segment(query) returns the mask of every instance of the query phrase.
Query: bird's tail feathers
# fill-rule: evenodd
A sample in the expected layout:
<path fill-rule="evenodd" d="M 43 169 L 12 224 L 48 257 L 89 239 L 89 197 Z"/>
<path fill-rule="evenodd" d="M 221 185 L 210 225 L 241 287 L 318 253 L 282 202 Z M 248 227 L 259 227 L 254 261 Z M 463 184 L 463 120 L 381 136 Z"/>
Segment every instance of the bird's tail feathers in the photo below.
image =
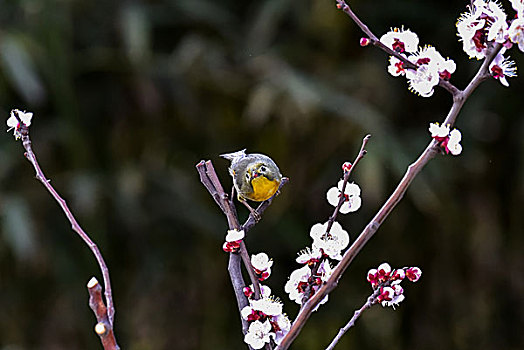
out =
<path fill-rule="evenodd" d="M 222 157 L 231 161 L 232 162 L 234 162 L 239 159 L 244 157 L 246 154 L 246 149 L 242 149 L 242 150 L 230 153 L 228 153 L 220 155 L 220 157 Z"/>

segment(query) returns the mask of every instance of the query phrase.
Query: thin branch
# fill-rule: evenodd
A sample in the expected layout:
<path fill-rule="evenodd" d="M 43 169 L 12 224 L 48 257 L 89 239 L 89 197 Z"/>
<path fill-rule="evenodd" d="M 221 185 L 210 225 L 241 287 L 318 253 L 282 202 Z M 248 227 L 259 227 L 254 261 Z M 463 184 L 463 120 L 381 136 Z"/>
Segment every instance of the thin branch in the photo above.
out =
<path fill-rule="evenodd" d="M 341 193 L 345 193 L 345 189 L 346 187 L 352 172 L 355 167 L 359 162 L 366 154 L 367 152 L 365 148 L 368 142 L 371 137 L 369 134 L 364 137 L 358 154 L 351 166 L 349 170 L 344 172 L 343 184 L 341 189 Z M 326 229 L 326 233 L 330 232 L 331 229 L 341 208 L 345 201 L 344 196 L 340 196 L 339 201 L 328 221 Z"/>
<path fill-rule="evenodd" d="M 107 332 L 113 333 L 113 325 L 115 312 L 112 295 L 112 292 L 108 268 L 98 247 L 90 238 L 80 226 L 68 206 L 66 202 L 58 193 L 50 183 L 50 180 L 46 178 L 37 160 L 37 158 L 32 148 L 32 144 L 29 135 L 29 129 L 21 120 L 16 109 L 12 113 L 19 122 L 19 132 L 21 136 L 23 146 L 26 152 L 24 154 L 34 168 L 36 173 L 36 177 L 44 186 L 60 206 L 69 221 L 74 232 L 76 232 L 91 250 L 100 268 L 103 277 L 105 298 L 107 306 L 106 310 L 107 318 L 106 324 Z M 115 339 L 114 344 L 117 347 L 109 347 L 104 349 L 119 349 Z"/>
<path fill-rule="evenodd" d="M 363 138 L 360 150 L 348 171 L 344 171 L 343 184 L 341 189 L 341 193 L 345 193 L 345 189 L 353 170 L 358 164 L 362 158 L 366 155 L 367 151 L 365 148 L 371 137 L 372 136 L 368 134 Z M 340 196 L 339 201 L 337 205 L 334 210 L 333 214 L 329 217 L 324 235 L 327 235 L 330 231 L 342 206 L 345 201 L 344 196 Z M 303 294 L 301 309 L 305 305 L 310 295 L 313 285 L 314 281 L 310 281 L 306 287 L 306 289 Z M 315 276 L 320 266 L 320 261 L 311 268 L 311 275 Z"/>
<path fill-rule="evenodd" d="M 355 311 L 352 317 L 344 327 L 340 329 L 337 335 L 326 349 L 327 350 L 333 350 L 336 345 L 340 340 L 345 333 L 352 327 L 353 327 L 356 321 L 367 308 L 368 310 L 372 306 L 377 303 L 377 297 L 380 292 L 380 289 L 378 289 L 369 297 L 364 305 L 359 309 Z"/>
<path fill-rule="evenodd" d="M 325 283 L 301 309 L 290 330 L 275 350 L 286 350 L 297 336 L 316 307 L 324 298 L 328 294 L 337 286 L 338 282 L 342 275 L 356 256 L 373 236 L 384 221 L 402 199 L 413 180 L 429 161 L 434 158 L 440 149 L 436 141 L 432 139 L 416 161 L 409 165 L 405 174 L 391 195 L 364 229 L 348 250 L 344 254 L 342 259 L 333 271 L 332 275 Z M 489 50 L 483 63 L 464 91 L 457 90 L 453 96 L 453 104 L 448 114 L 443 123 L 453 126 L 459 113 L 467 99 L 480 84 L 490 76 L 488 69 L 490 63 L 501 48 L 501 44 L 496 44 Z"/>
<path fill-rule="evenodd" d="M 351 9 L 349 5 L 343 0 L 336 0 L 337 4 L 337 8 L 341 10 L 349 16 L 366 35 L 369 39 L 373 45 L 379 48 L 384 51 L 391 56 L 395 57 L 404 63 L 405 68 L 410 69 L 417 69 L 418 65 L 410 61 L 406 57 L 402 55 L 398 52 L 388 47 L 381 42 L 378 38 L 358 17 Z M 444 79 L 440 78 L 438 85 L 445 89 L 453 95 L 459 91 L 452 83 Z"/>

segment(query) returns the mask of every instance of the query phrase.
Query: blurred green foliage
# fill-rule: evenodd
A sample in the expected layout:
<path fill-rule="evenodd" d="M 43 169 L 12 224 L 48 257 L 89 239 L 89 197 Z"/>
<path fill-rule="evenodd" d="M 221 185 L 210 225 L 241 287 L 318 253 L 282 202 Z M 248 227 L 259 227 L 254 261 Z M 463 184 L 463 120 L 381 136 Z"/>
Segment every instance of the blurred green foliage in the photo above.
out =
<path fill-rule="evenodd" d="M 236 307 L 226 269 L 228 256 L 220 250 L 227 222 L 199 181 L 194 166 L 200 159 L 212 159 L 224 184 L 229 185 L 226 162 L 217 155 L 244 148 L 271 155 L 291 181 L 246 240 L 252 253 L 266 251 L 276 262 L 268 283 L 293 318 L 298 310 L 283 292 L 283 284 L 295 265 L 296 252 L 310 244 L 309 229 L 314 223 L 326 221 L 332 209 L 325 200 L 325 192 L 341 177 L 341 164 L 355 156 L 364 134 L 372 134 L 368 154 L 354 174 L 363 191 L 364 205 L 359 212 L 339 219 L 354 239 L 398 183 L 407 165 L 417 157 L 429 140 L 427 123 L 444 119 L 452 100 L 441 88 L 428 100 L 407 92 L 405 80 L 392 78 L 386 71 L 387 57 L 376 49 L 359 47 L 360 30 L 329 0 L 296 1 L 270 0 L 252 2 L 196 0 L 104 1 L 54 0 L 0 0 L 0 109 L 6 120 L 12 107 L 35 112 L 31 131 L 35 152 L 52 183 L 68 201 L 84 229 L 96 240 L 110 266 L 116 307 L 116 335 L 123 349 L 244 349 Z M 463 131 L 464 153 L 459 157 L 437 157 L 416 179 L 405 198 L 351 266 L 327 304 L 314 314 L 292 349 L 323 349 L 370 292 L 364 273 L 386 260 L 394 266 L 418 265 L 424 273 L 417 285 L 407 285 L 406 300 L 396 311 L 376 307 L 366 313 L 338 346 L 342 349 L 520 349 L 523 343 L 524 278 L 523 236 L 524 160 L 523 78 L 515 78 L 506 89 L 493 80 L 483 84 L 467 103 L 456 125 Z M 36 180 L 19 144 L 7 133 L 0 140 L 0 349 L 100 349 L 85 285 L 92 275 L 100 276 L 93 256 L 74 233 L 57 205 Z M 379 36 L 393 26 L 405 25 L 458 64 L 452 82 L 463 89 L 481 63 L 468 60 L 456 38 L 454 23 L 467 2 L 378 0 L 373 2 L 351 1 L 351 6 Z M 522 68 L 522 53 L 514 50 L 513 57 Z"/>

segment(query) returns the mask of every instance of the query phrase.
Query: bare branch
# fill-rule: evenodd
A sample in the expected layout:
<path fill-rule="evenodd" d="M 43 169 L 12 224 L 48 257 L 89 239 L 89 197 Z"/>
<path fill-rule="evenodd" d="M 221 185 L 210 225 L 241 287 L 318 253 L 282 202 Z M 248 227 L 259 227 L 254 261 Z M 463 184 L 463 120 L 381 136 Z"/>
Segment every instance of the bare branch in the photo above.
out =
<path fill-rule="evenodd" d="M 26 152 L 24 154 L 35 170 L 37 179 L 41 182 L 51 195 L 60 206 L 69 221 L 74 232 L 76 232 L 89 248 L 95 257 L 102 273 L 104 284 L 104 291 L 107 308 L 104 304 L 103 312 L 106 316 L 102 315 L 102 309 L 98 308 L 95 314 L 100 323 L 99 317 L 103 317 L 103 324 L 105 328 L 102 332 L 101 325 L 98 329 L 103 333 L 98 333 L 100 336 L 105 349 L 119 349 L 114 337 L 113 330 L 114 316 L 115 312 L 112 295 L 112 292 L 108 268 L 98 247 L 90 238 L 80 226 L 65 201 L 54 188 L 44 174 L 37 160 L 35 153 L 33 152 L 32 145 L 29 135 L 29 129 L 21 120 L 16 109 L 11 112 L 20 123 L 19 130 L 22 140 L 23 146 Z M 96 282 L 98 293 L 101 293 L 101 286 Z M 105 347 L 107 341 L 109 347 Z M 110 339 L 105 342 L 105 339 Z M 101 298 L 100 301 L 103 305 Z"/>
<path fill-rule="evenodd" d="M 344 327 L 340 329 L 337 335 L 326 349 L 327 350 L 333 350 L 336 345 L 340 340 L 345 333 L 352 327 L 353 327 L 356 321 L 367 308 L 368 310 L 372 306 L 377 303 L 377 296 L 380 292 L 380 290 L 376 290 L 367 300 L 365 304 L 359 309 L 355 311 L 352 317 Z"/>

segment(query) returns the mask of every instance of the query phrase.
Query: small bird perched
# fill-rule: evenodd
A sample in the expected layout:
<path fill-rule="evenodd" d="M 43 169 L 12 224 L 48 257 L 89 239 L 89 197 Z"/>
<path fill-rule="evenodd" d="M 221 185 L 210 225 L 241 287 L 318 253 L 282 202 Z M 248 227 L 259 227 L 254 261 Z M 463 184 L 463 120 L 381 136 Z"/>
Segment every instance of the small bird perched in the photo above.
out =
<path fill-rule="evenodd" d="M 282 180 L 282 176 L 278 167 L 274 161 L 268 156 L 261 154 L 246 154 L 245 149 L 243 150 L 222 155 L 220 156 L 231 161 L 229 172 L 233 179 L 234 188 L 237 192 L 237 199 L 244 204 L 256 218 L 259 218 L 258 213 L 247 204 L 246 200 L 261 202 L 271 198 L 277 191 Z"/>

